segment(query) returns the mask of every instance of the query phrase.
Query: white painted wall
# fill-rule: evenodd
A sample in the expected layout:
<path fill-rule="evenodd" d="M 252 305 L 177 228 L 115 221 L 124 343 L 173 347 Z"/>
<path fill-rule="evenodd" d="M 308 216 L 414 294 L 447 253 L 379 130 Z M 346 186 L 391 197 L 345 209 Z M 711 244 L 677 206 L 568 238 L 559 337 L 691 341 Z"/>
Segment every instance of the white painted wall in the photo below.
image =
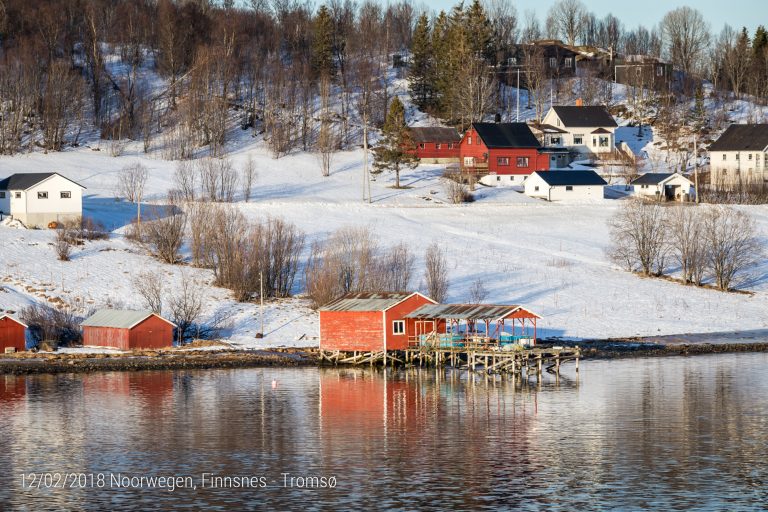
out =
<path fill-rule="evenodd" d="M 768 181 L 768 150 L 760 152 L 752 151 L 716 151 L 710 152 L 710 167 L 712 184 L 732 184 Z"/>
<path fill-rule="evenodd" d="M 82 187 L 59 175 L 54 174 L 49 178 L 25 191 L 15 190 L 7 191 L 4 205 L 9 204 L 8 209 L 0 208 L 22 222 L 29 227 L 43 227 L 52 222 L 62 222 L 82 216 Z M 61 197 L 67 191 L 70 197 Z M 42 193 L 47 193 L 47 197 L 42 197 Z"/>
<path fill-rule="evenodd" d="M 551 186 L 544 181 L 541 177 L 536 174 L 532 174 L 525 182 L 525 194 L 531 197 L 540 198 L 551 201 L 561 201 L 591 199 L 600 199 L 604 198 L 604 186 L 600 185 L 573 185 L 570 190 L 565 186 Z"/>
<path fill-rule="evenodd" d="M 676 174 L 661 184 L 651 185 L 633 185 L 633 194 L 637 196 L 648 198 L 657 198 L 658 195 L 663 195 L 665 188 L 667 185 L 680 187 L 680 194 L 689 194 L 689 197 L 693 198 L 695 192 L 693 183 L 682 175 Z"/>
<path fill-rule="evenodd" d="M 545 116 L 542 122 L 562 129 L 569 133 L 561 134 L 562 140 L 561 145 L 582 153 L 609 153 L 614 150 L 615 140 L 615 127 L 580 127 L 576 128 L 564 126 L 554 110 L 555 109 L 551 109 Z M 611 132 L 607 134 L 591 134 L 599 128 L 602 128 Z M 608 137 L 608 145 L 603 147 L 600 146 L 600 137 Z M 582 135 L 582 144 L 574 144 L 574 135 Z"/>

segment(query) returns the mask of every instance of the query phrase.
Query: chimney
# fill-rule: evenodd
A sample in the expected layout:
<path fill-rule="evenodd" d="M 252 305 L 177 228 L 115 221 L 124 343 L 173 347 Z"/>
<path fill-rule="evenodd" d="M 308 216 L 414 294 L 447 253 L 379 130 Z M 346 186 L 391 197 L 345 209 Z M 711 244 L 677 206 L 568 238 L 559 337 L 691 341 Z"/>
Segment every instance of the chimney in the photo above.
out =
<path fill-rule="evenodd" d="M 495 123 L 501 123 L 501 115 L 500 113 L 496 113 L 494 119 Z"/>
<path fill-rule="evenodd" d="M 575 102 L 575 106 L 582 107 L 583 105 L 583 99 L 581 98 L 577 98 Z"/>

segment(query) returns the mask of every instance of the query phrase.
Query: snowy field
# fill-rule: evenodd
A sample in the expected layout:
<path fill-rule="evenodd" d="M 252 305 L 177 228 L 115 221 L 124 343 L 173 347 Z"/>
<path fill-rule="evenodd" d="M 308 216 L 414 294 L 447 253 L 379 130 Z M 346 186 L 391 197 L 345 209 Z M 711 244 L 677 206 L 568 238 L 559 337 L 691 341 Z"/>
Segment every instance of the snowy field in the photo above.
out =
<path fill-rule="evenodd" d="M 606 222 L 621 204 L 619 199 L 576 204 L 548 203 L 528 198 L 510 189 L 480 187 L 473 204 L 447 205 L 439 179 L 441 167 L 423 166 L 405 173 L 402 180 L 407 189 L 393 190 L 394 176 L 381 175 L 372 183 L 373 201 L 369 204 L 362 201 L 362 151 L 341 152 L 334 157 L 331 177 L 322 178 L 316 156 L 300 153 L 273 160 L 263 143 L 243 136 L 235 142 L 230 156 L 237 167 L 251 154 L 259 170 L 251 203 L 236 203 L 248 217 L 282 216 L 307 232 L 307 245 L 342 226 L 369 225 L 379 237 L 382 247 L 405 241 L 417 256 L 416 288 L 420 287 L 423 250 L 433 241 L 438 241 L 446 252 L 450 268 L 449 301 L 466 301 L 470 284 L 478 278 L 485 280 L 489 302 L 522 304 L 543 315 L 539 335 L 589 338 L 727 331 L 768 328 L 768 265 L 764 264 L 756 272 L 761 276 L 748 286 L 754 295 L 729 294 L 631 275 L 607 262 L 604 251 L 610 240 Z M 113 189 L 118 169 L 140 160 L 152 172 L 148 185 L 150 200 L 160 200 L 171 185 L 175 163 L 144 155 L 130 145 L 120 158 L 84 147 L 55 154 L 36 153 L 0 159 L 0 177 L 19 172 L 57 171 L 87 187 L 83 214 L 100 220 L 113 232 L 110 240 L 91 242 L 76 250 L 70 263 L 55 260 L 52 232 L 0 228 L 0 310 L 16 311 L 33 301 L 56 302 L 58 296 L 86 308 L 106 306 L 141 307 L 130 278 L 144 269 L 154 269 L 167 276 L 169 290 L 184 277 L 193 279 L 205 288 L 207 317 L 224 310 L 232 313 L 232 326 L 223 333 L 229 343 L 250 347 L 309 346 L 317 345 L 317 316 L 301 297 L 265 305 L 265 339 L 254 338 L 259 328 L 259 306 L 234 302 L 227 290 L 211 287 L 212 272 L 184 265 L 162 265 L 123 237 L 124 226 L 135 213 L 135 206 L 114 200 Z M 768 232 L 768 206 L 744 208 L 756 219 L 764 235 Z"/>

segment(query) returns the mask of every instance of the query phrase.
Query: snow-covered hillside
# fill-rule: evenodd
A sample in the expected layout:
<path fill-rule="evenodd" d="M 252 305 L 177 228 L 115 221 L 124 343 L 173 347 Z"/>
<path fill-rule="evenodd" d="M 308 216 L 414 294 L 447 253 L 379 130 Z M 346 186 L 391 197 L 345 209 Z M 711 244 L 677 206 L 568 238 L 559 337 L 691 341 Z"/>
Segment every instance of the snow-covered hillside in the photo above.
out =
<path fill-rule="evenodd" d="M 252 200 L 236 204 L 250 218 L 279 215 L 305 229 L 309 241 L 322 238 L 343 225 L 367 225 L 375 231 L 383 247 L 403 241 L 417 254 L 419 270 L 424 250 L 433 240 L 443 244 L 451 269 L 450 301 L 466 301 L 471 282 L 484 278 L 490 303 L 522 303 L 543 315 L 541 336 L 606 337 L 768 328 L 768 277 L 750 284 L 754 295 L 728 294 L 652 279 L 642 279 L 611 266 L 603 252 L 609 242 L 607 223 L 620 201 L 606 200 L 584 204 L 552 204 L 530 199 L 510 189 L 479 188 L 474 203 L 456 206 L 447 204 L 439 179 L 441 167 L 424 165 L 403 175 L 404 190 L 392 189 L 393 176 L 381 176 L 372 184 L 373 198 L 371 205 L 362 201 L 362 150 L 342 152 L 334 156 L 332 176 L 323 179 L 315 155 L 300 153 L 274 160 L 263 143 L 243 137 L 231 157 L 237 167 L 250 155 L 255 160 L 259 173 Z M 142 305 L 132 289 L 131 277 L 141 270 L 155 269 L 166 276 L 171 290 L 182 277 L 195 279 L 205 288 L 207 316 L 225 310 L 233 312 L 231 329 L 224 332 L 229 341 L 246 346 L 316 345 L 317 317 L 300 298 L 266 304 L 264 340 L 253 337 L 259 329 L 259 305 L 235 303 L 227 290 L 211 287 L 211 272 L 184 265 L 162 265 L 123 237 L 124 227 L 134 213 L 134 206 L 114 199 L 113 192 L 117 170 L 138 160 L 150 169 L 149 191 L 151 200 L 160 200 L 171 185 L 175 163 L 142 155 L 138 146 L 128 146 L 122 157 L 115 157 L 85 147 L 54 154 L 35 153 L 0 159 L 0 177 L 19 172 L 39 172 L 55 170 L 86 186 L 84 214 L 103 221 L 114 233 L 109 240 L 89 243 L 77 249 L 71 262 L 57 262 L 52 245 L 53 233 L 0 227 L 0 310 L 17 310 L 32 301 L 57 301 L 60 296 L 89 307 L 111 304 L 135 307 Z M 768 207 L 749 207 L 744 209 L 756 219 L 764 234 L 768 232 Z M 764 264 L 757 272 L 765 277 L 768 267 Z M 422 279 L 420 269 L 414 287 Z"/>

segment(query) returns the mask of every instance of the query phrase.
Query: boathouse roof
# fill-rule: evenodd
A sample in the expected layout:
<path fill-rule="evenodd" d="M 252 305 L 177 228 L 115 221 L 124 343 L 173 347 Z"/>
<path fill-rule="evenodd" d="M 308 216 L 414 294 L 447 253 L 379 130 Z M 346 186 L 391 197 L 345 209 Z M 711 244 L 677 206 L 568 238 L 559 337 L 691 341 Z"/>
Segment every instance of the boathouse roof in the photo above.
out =
<path fill-rule="evenodd" d="M 541 318 L 540 316 L 526 309 L 519 305 L 473 304 L 429 304 L 421 307 L 409 314 L 405 315 L 405 318 L 420 319 L 434 319 L 457 320 L 467 319 L 480 320 L 498 320 L 519 312 L 527 313 L 529 317 Z"/>
<path fill-rule="evenodd" d="M 414 295 L 422 295 L 415 292 L 385 292 L 367 293 L 353 293 L 345 295 L 319 308 L 319 311 L 362 311 L 366 312 L 375 311 L 384 311 L 400 303 L 406 299 Z"/>
<path fill-rule="evenodd" d="M 105 327 L 123 329 L 130 329 L 142 322 L 151 316 L 155 316 L 169 323 L 175 327 L 175 324 L 151 311 L 122 310 L 108 309 L 103 309 L 98 311 L 81 323 L 81 326 L 88 327 Z"/>

